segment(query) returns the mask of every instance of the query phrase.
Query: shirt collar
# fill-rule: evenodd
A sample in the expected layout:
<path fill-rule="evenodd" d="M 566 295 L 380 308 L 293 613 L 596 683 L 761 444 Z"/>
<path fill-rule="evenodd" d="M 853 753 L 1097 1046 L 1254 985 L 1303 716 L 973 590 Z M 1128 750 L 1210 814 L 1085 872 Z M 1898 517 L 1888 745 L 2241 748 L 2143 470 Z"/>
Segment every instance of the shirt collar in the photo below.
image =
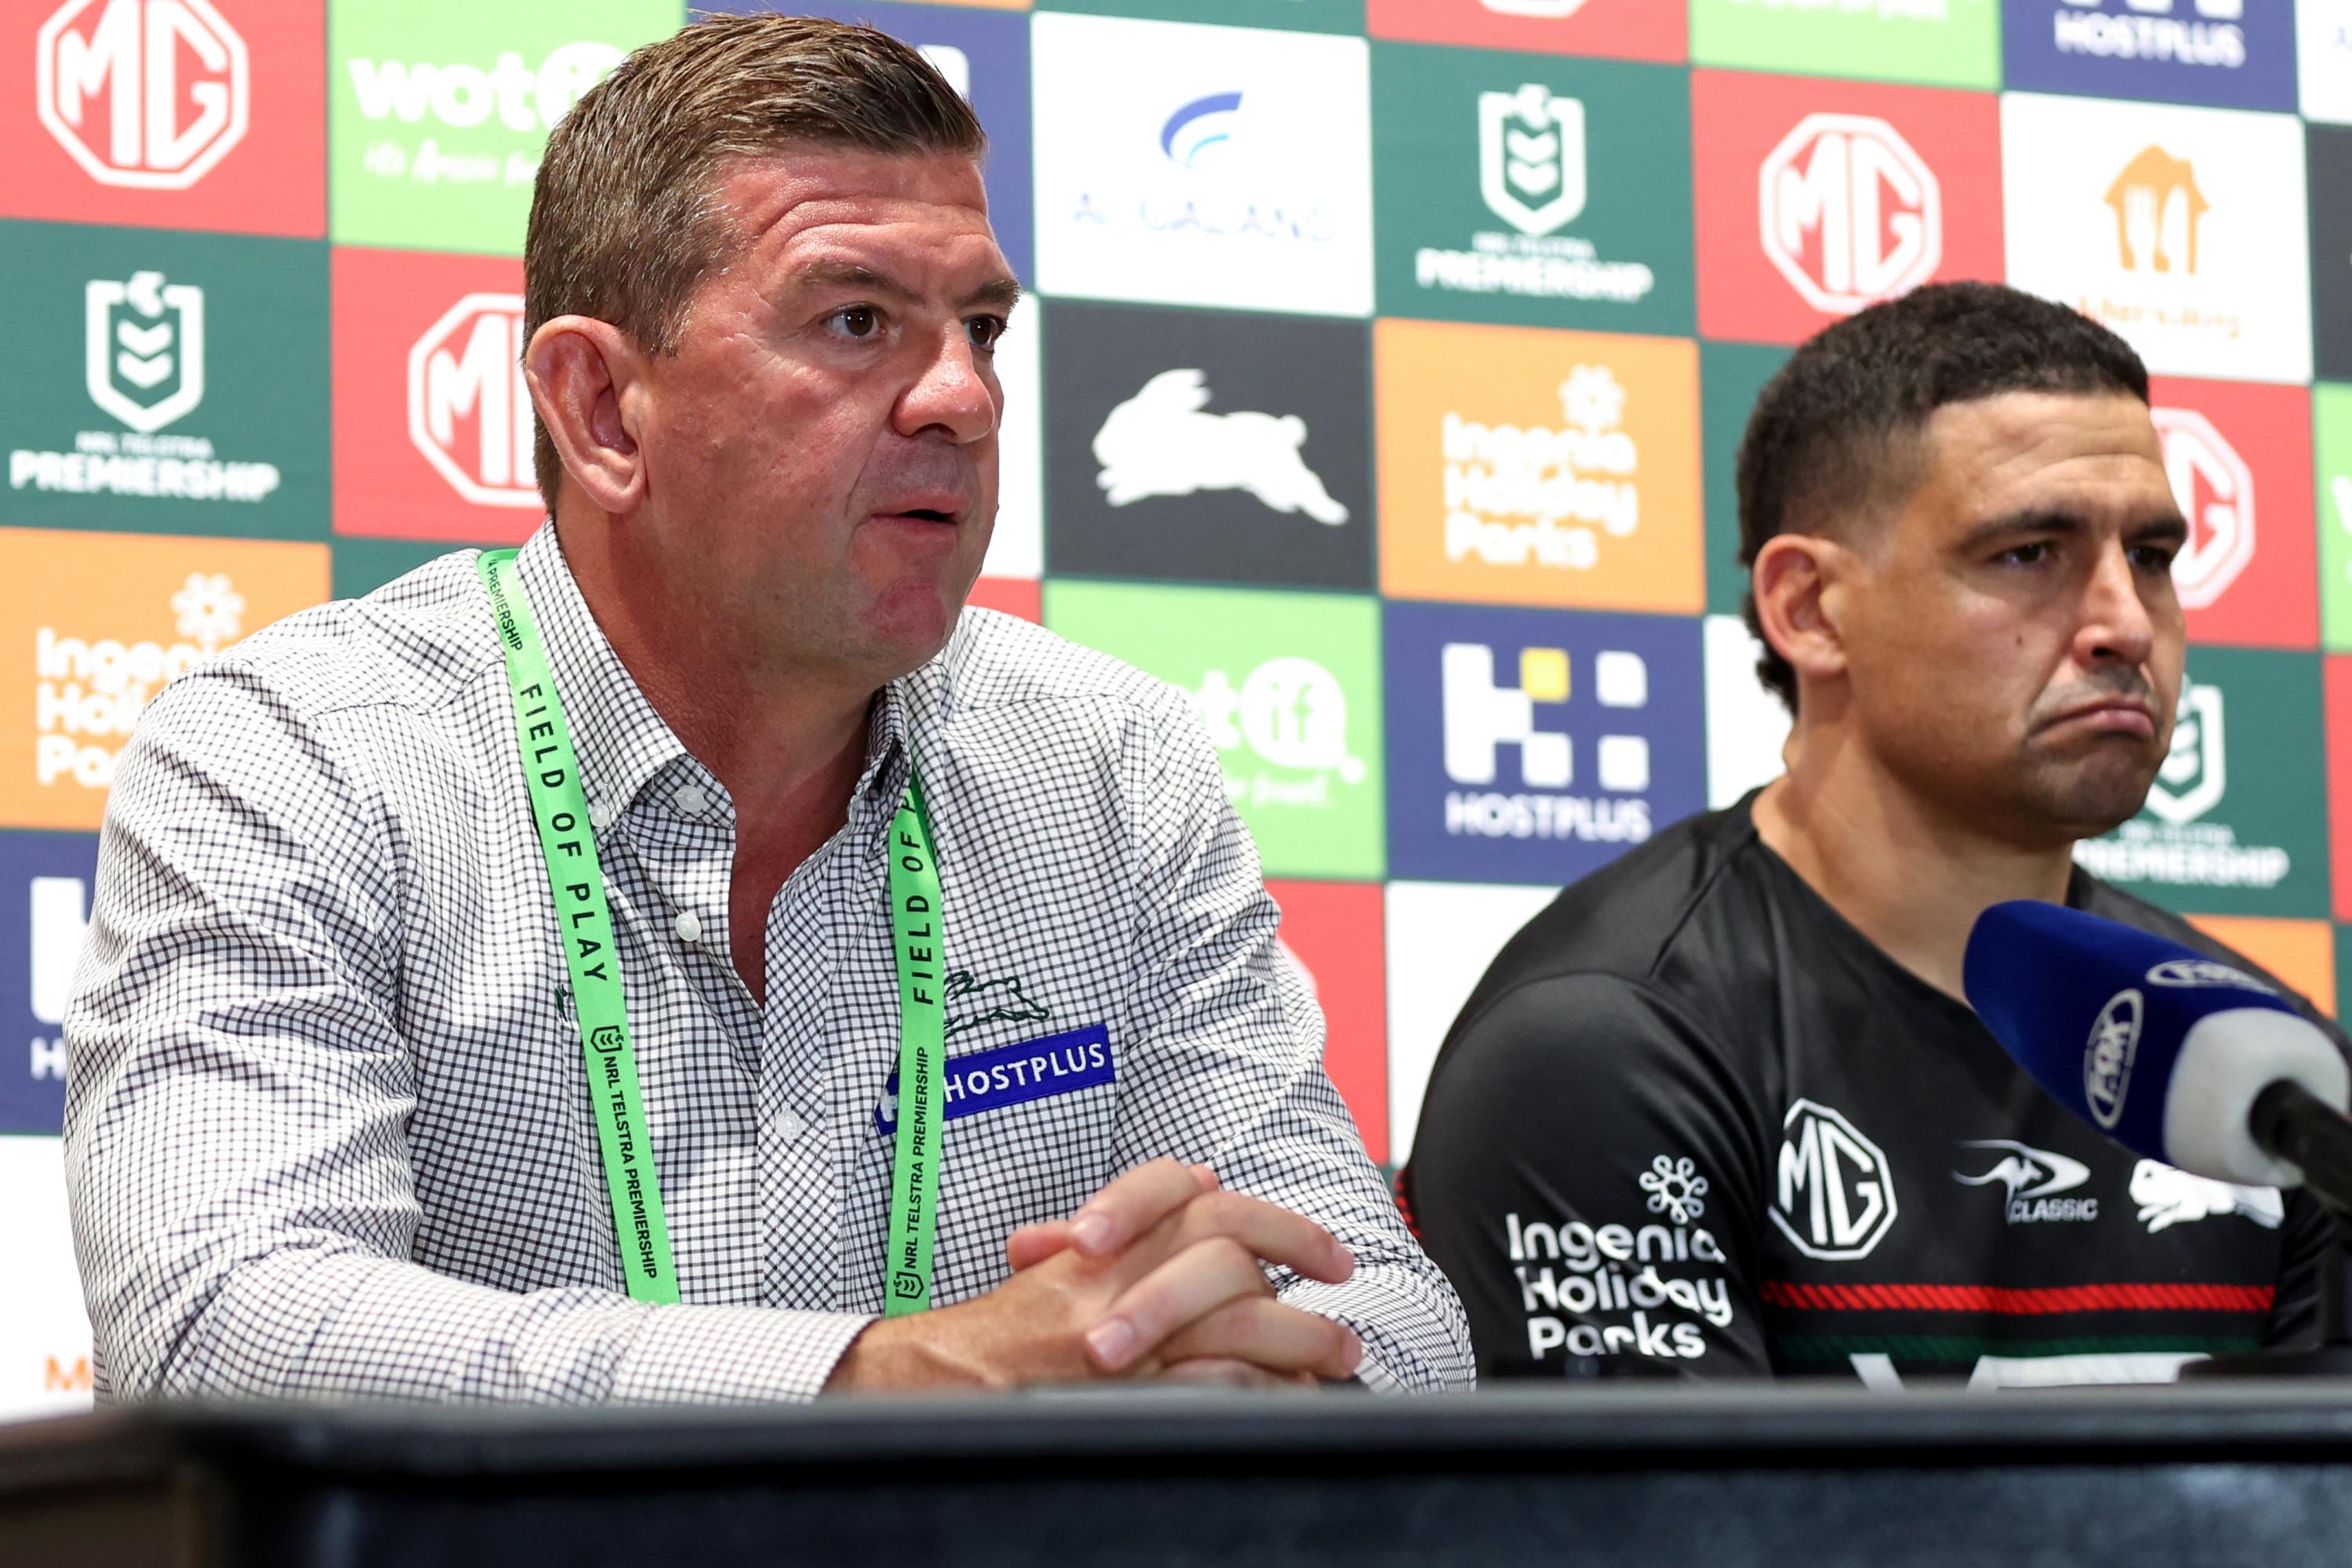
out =
<path fill-rule="evenodd" d="M 552 522 L 543 522 L 520 550 L 516 565 L 541 633 L 579 762 L 583 785 L 592 811 L 604 806 L 616 815 L 626 810 L 636 795 L 659 772 L 688 752 L 617 656 L 584 601 L 562 555 Z"/>

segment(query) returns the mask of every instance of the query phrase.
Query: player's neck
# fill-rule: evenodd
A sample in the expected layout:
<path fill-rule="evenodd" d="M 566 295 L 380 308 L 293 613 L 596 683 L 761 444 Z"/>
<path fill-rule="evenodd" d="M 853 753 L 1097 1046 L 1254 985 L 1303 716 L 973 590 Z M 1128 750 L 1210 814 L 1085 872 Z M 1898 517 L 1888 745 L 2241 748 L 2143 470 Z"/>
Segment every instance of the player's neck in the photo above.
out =
<path fill-rule="evenodd" d="M 1862 747 L 1837 734 L 1806 734 L 1791 751 L 1790 771 L 1766 789 L 1754 805 L 1754 818 L 1760 837 L 1828 903 L 1896 963 L 1937 989 L 1960 1000 L 1966 942 L 1978 916 L 1992 903 L 2015 899 L 2063 900 L 2072 869 L 2066 847 L 2025 849 L 1989 835 L 1890 777 Z"/>

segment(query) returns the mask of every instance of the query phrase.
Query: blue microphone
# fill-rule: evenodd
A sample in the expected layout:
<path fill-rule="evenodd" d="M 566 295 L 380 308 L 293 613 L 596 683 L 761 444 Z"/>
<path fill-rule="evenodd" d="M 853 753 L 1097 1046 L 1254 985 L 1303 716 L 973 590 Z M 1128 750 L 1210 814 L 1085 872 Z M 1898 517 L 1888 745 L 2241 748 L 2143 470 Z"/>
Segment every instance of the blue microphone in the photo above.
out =
<path fill-rule="evenodd" d="M 2352 1070 L 2332 1041 L 2267 983 L 2170 940 L 2061 905 L 2022 900 L 1993 905 L 1979 918 L 1967 944 L 1963 981 L 1967 999 L 2008 1053 L 2055 1100 L 2134 1152 L 2212 1179 L 2250 1185 L 2308 1185 L 2330 1204 L 2352 1206 Z"/>

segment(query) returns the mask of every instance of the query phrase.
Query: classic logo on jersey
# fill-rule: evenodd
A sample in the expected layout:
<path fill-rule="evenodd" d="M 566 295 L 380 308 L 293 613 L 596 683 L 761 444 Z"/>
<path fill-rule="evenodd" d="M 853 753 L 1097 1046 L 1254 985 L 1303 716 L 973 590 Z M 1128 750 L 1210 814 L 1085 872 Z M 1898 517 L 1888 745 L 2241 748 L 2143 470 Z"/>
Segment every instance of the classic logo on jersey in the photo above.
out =
<path fill-rule="evenodd" d="M 54 1134 L 59 1131 L 68 1055 L 61 1028 L 88 921 L 96 853 L 96 838 L 83 835 L 0 833 L 0 1016 L 7 1018 L 11 1037 L 0 1050 L 0 1134 Z"/>
<path fill-rule="evenodd" d="M 2284 1200 L 2276 1188 L 2233 1184 L 2193 1174 L 2158 1162 L 2143 1159 L 2137 1163 L 2129 1185 L 2130 1197 L 2138 1206 L 2138 1216 L 2152 1236 L 2180 1224 L 2234 1215 L 2247 1218 L 2264 1229 L 2278 1229 L 2284 1218 Z"/>
<path fill-rule="evenodd" d="M 1367 56 L 1363 40 L 1263 30 L 1242 37 L 1202 25 L 1042 14 L 1032 22 L 1040 285 L 1046 292 L 1140 300 L 1285 310 L 1325 315 L 1369 315 L 1370 305 L 1370 222 Z M 1106 62 L 1139 62 L 1136 68 L 1106 68 Z"/>
<path fill-rule="evenodd" d="M 1808 114 L 1769 153 L 1759 173 L 1762 245 L 1772 265 L 1813 308 L 1829 314 L 1850 314 L 1868 304 L 1906 291 L 1934 276 L 1943 258 L 1942 195 L 1936 174 L 1895 126 L 1881 118 L 1849 114 Z"/>
<path fill-rule="evenodd" d="M 2144 1018 L 2144 994 L 2129 987 L 2112 997 L 2094 1021 L 2084 1052 L 2084 1077 L 2086 1102 L 2096 1125 L 2110 1131 L 2119 1122 L 2126 1106 Z"/>
<path fill-rule="evenodd" d="M 324 546 L 7 529 L 0 531 L 0 581 L 42 584 L 43 593 L 11 595 L 0 616 L 0 647 L 22 648 L 30 660 L 16 667 L 20 724 L 0 734 L 0 826 L 96 829 L 119 753 L 148 700 L 168 681 L 258 625 L 319 601 L 327 592 L 327 560 Z"/>
<path fill-rule="evenodd" d="M 1377 325 L 1383 584 L 1392 595 L 1664 609 L 1696 609 L 1702 592 L 1696 495 L 1695 371 L 1688 344 L 1604 336 L 1384 321 Z"/>
<path fill-rule="evenodd" d="M 2296 107 L 2293 6 L 2260 0 L 2251 10 L 2242 0 L 2005 0 L 2007 83 L 2010 88 L 2286 110 Z"/>
<path fill-rule="evenodd" d="M 2009 93 L 2000 107 L 2005 145 L 2050 148 L 2052 156 L 2012 160 L 2005 167 L 2010 282 L 2074 306 L 2126 336 L 2156 373 L 2294 384 L 2309 379 L 2312 346 L 2303 135 L 2299 124 L 2281 116 Z"/>
<path fill-rule="evenodd" d="M 1785 1115 L 1783 1140 L 1776 1162 L 1775 1202 L 1768 1213 L 1773 1224 L 1801 1254 L 1822 1261 L 1850 1261 L 1867 1257 L 1893 1227 L 1899 1210 L 1892 1173 L 1883 1151 L 1840 1111 L 1805 1098 L 1792 1101 Z"/>
<path fill-rule="evenodd" d="M 2080 1187 L 2089 1179 L 2089 1168 L 2079 1161 L 2010 1140 L 1965 1141 L 1960 1147 L 1984 1152 L 1978 1164 L 1990 1158 L 1990 1167 L 1975 1173 L 1955 1170 L 1952 1179 L 1969 1186 L 2000 1186 L 2004 1194 L 2003 1215 L 2007 1224 L 2095 1221 L 2099 1214 L 2096 1197 L 2059 1197 Z"/>
<path fill-rule="evenodd" d="M 149 190 L 184 190 L 202 179 L 246 135 L 249 109 L 249 66 L 245 42 L 207 0 L 67 0 L 43 24 L 37 37 L 36 106 L 41 124 L 92 178 L 104 185 Z"/>
<path fill-rule="evenodd" d="M 456 301 L 414 345 L 407 359 L 408 438 L 439 474 L 465 499 L 481 504 L 541 511 L 544 504 L 535 483 L 533 409 L 520 364 L 525 340 L 522 299 L 511 293 L 471 293 Z M 471 440 L 460 440 L 460 420 L 472 424 Z"/>
<path fill-rule="evenodd" d="M 1735 1319 L 1721 1247 L 1710 1231 L 1694 1223 L 1704 1214 L 1708 1182 L 1690 1158 L 1659 1154 L 1635 1178 L 1644 1211 L 1664 1221 L 1594 1226 L 1580 1218 L 1554 1224 L 1522 1220 L 1516 1211 L 1504 1215 L 1504 1251 L 1523 1298 L 1529 1359 L 1538 1365 L 1563 1352 L 1572 1357 L 1634 1355 L 1664 1360 L 1696 1360 L 1707 1353 L 1706 1325 L 1727 1330 Z"/>
<path fill-rule="evenodd" d="M 1097 479 L 1110 507 L 1122 507 L 1152 496 L 1187 496 L 1204 489 L 1239 489 L 1277 512 L 1301 513 L 1328 525 L 1347 522 L 1349 510 L 1333 498 L 1299 455 L 1309 432 L 1301 417 L 1248 411 L 1205 413 L 1212 395 L 1202 370 L 1183 367 L 1157 374 L 1131 397 L 1114 407 L 1094 437 L 1092 451 L 1102 467 Z"/>
<path fill-rule="evenodd" d="M 2256 548 L 2255 479 L 2239 453 L 2203 414 L 2189 408 L 2158 407 L 2149 410 L 2161 443 L 2168 480 L 2184 515 L 2191 521 L 2190 537 L 2173 563 L 2173 579 L 2178 597 L 2185 609 L 2203 609 L 2214 604 L 2254 559 Z"/>

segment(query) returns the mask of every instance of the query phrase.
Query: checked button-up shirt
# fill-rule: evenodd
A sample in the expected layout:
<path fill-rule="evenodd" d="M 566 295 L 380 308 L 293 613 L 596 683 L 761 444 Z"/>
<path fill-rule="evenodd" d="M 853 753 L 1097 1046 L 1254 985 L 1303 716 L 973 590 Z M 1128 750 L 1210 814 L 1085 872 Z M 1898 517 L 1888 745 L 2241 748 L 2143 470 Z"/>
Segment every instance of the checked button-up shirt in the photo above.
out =
<path fill-rule="evenodd" d="M 982 1294 L 1004 1279 L 1003 1238 L 1021 1224 L 1065 1216 L 1118 1173 L 1160 1155 L 1212 1164 L 1227 1185 L 1313 1216 L 1354 1249 L 1356 1276 L 1337 1287 L 1273 1272 L 1282 1300 L 1352 1325 L 1373 1386 L 1434 1390 L 1467 1384 L 1469 1347 L 1455 1294 L 1406 1232 L 1321 1065 L 1322 1017 L 1275 940 L 1278 918 L 1204 733 L 1174 689 L 1012 617 L 968 610 L 941 654 L 879 695 L 845 824 L 787 880 L 766 914 L 764 1007 L 732 970 L 728 895 L 737 826 L 728 792 L 678 742 L 612 651 L 544 527 L 518 562 L 572 728 L 614 912 L 635 1051 L 683 1302 L 652 1307 L 627 1297 L 553 907 L 529 810 L 505 667 L 470 552 L 447 556 L 370 595 L 291 616 L 166 688 L 124 752 L 108 806 L 94 917 L 68 1016 L 68 1176 L 102 1398 L 183 1394 L 539 1401 L 781 1399 L 813 1395 L 882 1301 L 898 1016 L 883 858 L 889 819 L 919 757 L 944 885 L 949 1084 L 934 1268 L 939 1304 Z"/>

